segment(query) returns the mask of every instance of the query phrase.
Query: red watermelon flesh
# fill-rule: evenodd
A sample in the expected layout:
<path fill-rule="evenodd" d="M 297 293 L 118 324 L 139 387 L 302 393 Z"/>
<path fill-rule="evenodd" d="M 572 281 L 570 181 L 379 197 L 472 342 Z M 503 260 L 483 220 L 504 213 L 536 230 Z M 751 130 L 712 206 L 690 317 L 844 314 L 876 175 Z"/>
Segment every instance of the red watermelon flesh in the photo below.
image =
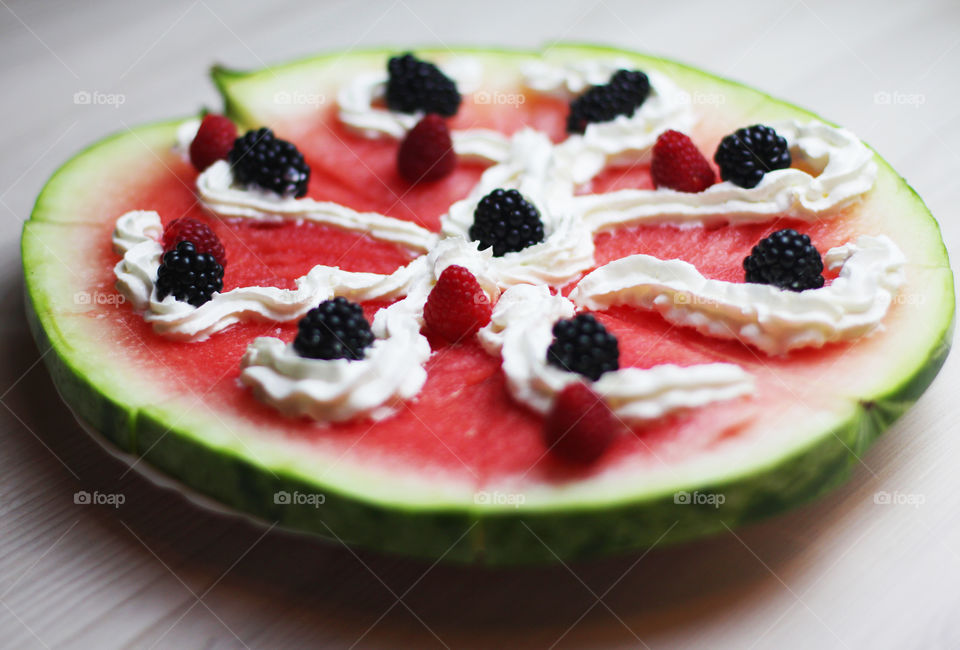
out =
<path fill-rule="evenodd" d="M 428 382 L 418 398 L 399 407 L 396 415 L 372 428 L 368 419 L 335 425 L 283 418 L 238 383 L 239 359 L 252 338 L 268 334 L 291 340 L 296 323 L 244 322 L 199 343 L 172 342 L 154 334 L 141 316 L 130 309 L 103 306 L 84 316 L 106 320 L 133 363 L 141 363 L 202 398 L 210 408 L 237 411 L 266 429 L 280 426 L 284 434 L 363 462 L 376 458 L 392 464 L 435 469 L 482 483 L 513 474 L 531 480 L 562 479 L 578 472 L 598 472 L 630 455 L 662 460 L 693 454 L 729 438 L 786 405 L 802 410 L 806 399 L 819 406 L 837 397 L 829 383 L 831 364 L 848 354 L 849 343 L 796 352 L 785 358 L 772 358 L 739 344 L 706 337 L 688 329 L 671 326 L 655 314 L 627 308 L 615 308 L 598 316 L 620 340 L 622 366 L 648 367 L 663 363 L 688 365 L 718 361 L 738 362 L 756 376 L 758 389 L 754 396 L 712 405 L 652 422 L 619 439 L 607 456 L 588 470 L 573 470 L 546 454 L 540 435 L 540 418 L 510 399 L 497 359 L 485 354 L 475 342 L 450 347 L 435 340 L 435 352 L 428 364 Z M 165 223 L 183 215 L 207 221 L 220 235 L 229 258 L 224 289 L 256 284 L 286 287 L 316 264 L 338 265 L 346 269 L 388 273 L 412 259 L 410 251 L 362 235 L 314 224 L 270 223 L 217 219 L 196 203 L 193 188 L 195 171 L 171 152 L 166 170 L 113 202 L 116 216 L 129 209 L 158 210 Z M 298 133 L 297 141 L 313 170 L 308 196 L 414 221 L 435 230 L 447 205 L 467 194 L 483 169 L 479 164 L 463 164 L 451 177 L 428 185 L 409 187 L 395 174 L 396 141 L 388 139 L 368 139 L 348 131 L 329 113 L 312 129 Z M 741 282 L 743 258 L 759 239 L 775 229 L 790 226 L 809 233 L 821 251 L 849 240 L 858 232 L 875 232 L 869 218 L 856 214 L 809 224 L 785 219 L 761 225 L 683 229 L 667 226 L 628 227 L 595 235 L 598 264 L 634 253 L 688 260 L 709 277 Z M 526 124 L 549 127 L 552 137 L 561 138 L 563 107 L 529 101 L 528 110 L 501 110 L 465 105 L 453 126 L 491 125 L 510 133 Z M 111 287 L 116 256 L 109 246 L 113 219 L 101 222 L 91 248 L 100 286 Z M 640 164 L 628 169 L 608 169 L 592 183 L 591 191 L 650 186 L 648 165 Z M 383 304 L 368 304 L 368 318 Z M 278 134 L 290 137 L 280 124 Z"/>

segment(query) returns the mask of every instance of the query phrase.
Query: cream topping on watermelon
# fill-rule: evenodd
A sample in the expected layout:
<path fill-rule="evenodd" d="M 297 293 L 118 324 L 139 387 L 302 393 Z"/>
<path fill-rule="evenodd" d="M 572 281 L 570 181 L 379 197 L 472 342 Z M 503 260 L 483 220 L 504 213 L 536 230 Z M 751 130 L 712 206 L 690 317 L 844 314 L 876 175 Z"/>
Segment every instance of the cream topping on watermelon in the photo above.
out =
<path fill-rule="evenodd" d="M 333 202 L 281 197 L 274 193 L 254 188 L 240 188 L 235 185 L 229 162 L 221 160 L 216 162 L 198 176 L 196 183 L 198 194 L 206 206 L 218 214 L 254 219 L 289 218 L 313 221 L 349 230 L 361 231 L 376 239 L 399 244 L 420 252 L 427 252 L 439 239 L 436 234 L 411 222 L 387 217 L 377 213 L 359 212 Z"/>
<path fill-rule="evenodd" d="M 344 271 L 336 267 L 318 265 L 295 281 L 296 289 L 254 286 L 237 288 L 223 293 L 215 293 L 209 301 L 197 307 L 168 296 L 158 300 L 155 283 L 164 248 L 156 238 L 162 231 L 161 221 L 157 212 L 133 211 L 120 216 L 113 237 L 114 250 L 123 256 L 116 266 L 117 288 L 135 308 L 144 311 L 144 317 L 157 333 L 176 340 L 201 340 L 239 321 L 250 319 L 285 321 L 298 319 L 321 301 L 340 295 L 359 302 L 380 299 L 388 300 L 406 296 L 426 272 L 428 257 L 419 257 L 389 275 L 372 273 Z"/>
<path fill-rule="evenodd" d="M 365 415 L 378 419 L 388 417 L 397 401 L 414 397 L 426 381 L 425 365 L 431 354 L 429 342 L 421 333 L 424 305 L 431 289 L 445 268 L 454 264 L 467 268 L 475 274 L 481 287 L 493 302 L 501 295 L 496 282 L 487 274 L 483 259 L 490 256 L 490 251 L 480 252 L 475 243 L 452 236 L 440 242 L 429 254 L 416 260 L 423 268 L 408 290 L 405 298 L 377 312 L 371 327 L 376 339 L 362 359 L 354 361 L 308 359 L 297 354 L 292 345 L 274 337 L 257 337 L 242 359 L 241 381 L 252 388 L 258 398 L 288 415 L 307 416 L 320 421 L 342 421 Z"/>
<path fill-rule="evenodd" d="M 687 131 L 696 122 L 690 106 L 690 96 L 662 74 L 650 72 L 651 91 L 643 105 L 631 116 L 621 116 L 609 122 L 589 124 L 584 133 L 571 135 L 557 149 L 557 155 L 561 157 L 576 183 L 584 183 L 601 171 L 606 164 L 632 162 L 652 148 L 658 135 L 668 129 Z M 376 104 L 384 97 L 388 77 L 385 71 L 357 76 L 338 93 L 339 120 L 371 137 L 385 136 L 401 138 L 423 117 L 422 113 L 408 114 L 391 111 Z M 522 89 L 569 97 L 593 85 L 606 83 L 614 72 L 621 68 L 631 68 L 628 61 L 591 61 L 567 66 L 556 66 L 542 62 L 532 62 L 523 71 Z M 459 154 L 500 162 L 508 139 L 502 134 L 485 128 L 453 132 L 454 149 Z M 467 94 L 476 87 L 473 83 L 464 84 L 460 81 L 465 78 L 472 82 L 478 77 L 467 59 L 456 59 L 439 67 L 456 81 L 462 93 Z M 491 102 L 490 93 L 484 91 L 474 99 L 479 102 Z"/>
<path fill-rule="evenodd" d="M 287 415 L 307 416 L 319 421 L 342 421 L 365 415 L 378 419 L 389 417 L 396 402 L 414 397 L 421 390 L 427 376 L 424 366 L 431 353 L 429 342 L 420 332 L 423 306 L 429 292 L 429 284 L 421 281 L 407 297 L 377 312 L 372 327 L 376 339 L 360 360 L 320 360 L 304 358 L 295 351 L 292 345 L 274 337 L 258 337 L 248 348 L 242 359 L 240 381 L 251 388 L 257 397 Z"/>
<path fill-rule="evenodd" d="M 877 172 L 872 152 L 848 130 L 817 122 L 784 121 L 770 124 L 787 141 L 794 161 L 814 171 L 814 175 L 796 167 L 767 172 L 756 187 L 747 189 L 725 180 L 697 193 L 687 193 L 663 188 L 654 190 L 627 189 L 601 194 L 580 195 L 572 199 L 575 212 L 586 220 L 594 231 L 605 228 L 650 221 L 695 225 L 720 222 L 731 223 L 761 223 L 783 214 L 806 220 L 819 219 L 822 214 L 856 200 L 873 187 Z"/>
<path fill-rule="evenodd" d="M 466 198 L 453 204 L 441 220 L 442 235 L 468 238 L 477 204 L 483 197 L 497 188 L 516 189 L 538 209 L 545 231 L 544 241 L 519 251 L 507 253 L 501 257 L 492 257 L 489 262 L 503 287 L 526 283 L 562 286 L 595 265 L 593 237 L 583 220 L 574 215 L 570 209 L 570 199 L 573 195 L 574 185 L 568 171 L 554 155 L 555 148 L 546 135 L 531 129 L 523 129 L 510 138 L 510 150 L 504 161 L 485 170 L 479 182 Z"/>
<path fill-rule="evenodd" d="M 548 413 L 557 394 L 570 383 L 582 381 L 582 377 L 547 363 L 547 350 L 553 338 L 551 330 L 554 321 L 574 316 L 577 307 L 567 297 L 551 294 L 546 285 L 521 284 L 511 287 L 503 294 L 494 309 L 490 323 L 478 333 L 481 343 L 488 352 L 502 357 L 502 366 L 512 397 L 541 414 Z M 604 373 L 593 385 L 594 390 L 604 398 L 618 417 L 629 423 L 656 418 L 680 408 L 694 408 L 714 401 L 730 399 L 751 393 L 754 389 L 752 377 L 736 364 L 711 363 L 682 367 L 671 364 L 663 364 L 648 369 L 626 368 Z"/>
<path fill-rule="evenodd" d="M 558 390 L 577 377 L 545 363 L 553 321 L 573 315 L 574 302 L 549 292 L 573 281 L 595 265 L 593 233 L 610 226 L 647 221 L 697 224 L 720 219 L 736 223 L 763 222 L 785 212 L 808 218 L 856 199 L 874 184 L 876 168 L 869 150 L 847 131 L 816 122 L 775 125 L 806 172 L 795 168 L 769 172 L 757 187 L 747 190 L 725 182 L 693 195 L 667 189 L 622 191 L 576 196 L 575 189 L 609 165 L 644 154 L 664 129 L 688 129 L 693 122 L 689 96 L 661 75 L 651 75 L 651 96 L 633 116 L 593 125 L 555 146 L 546 135 L 526 128 L 509 137 L 483 128 L 453 132 L 457 153 L 493 162 L 467 197 L 453 204 L 442 220 L 440 236 L 412 223 L 374 213 L 361 213 L 331 202 L 286 198 L 236 185 L 229 164 L 220 160 L 197 178 L 197 190 L 204 204 L 218 214 L 254 219 L 287 218 L 309 220 L 365 233 L 425 254 L 389 275 L 344 272 L 334 267 L 318 266 L 297 280 L 297 290 L 249 286 L 218 294 L 198 308 L 169 298 L 158 302 L 153 285 L 162 250 L 157 240 L 160 219 L 154 213 L 132 212 L 119 219 L 113 244 L 125 257 L 116 267 L 118 286 L 158 332 L 172 338 L 199 340 L 242 319 L 294 320 L 321 301 L 337 295 L 358 301 L 404 297 L 374 317 L 375 349 L 358 362 L 305 360 L 279 339 L 258 339 L 244 358 L 243 379 L 259 397 L 282 411 L 330 421 L 384 412 L 394 401 L 416 395 L 423 383 L 430 346 L 420 332 L 424 300 L 442 269 L 454 263 L 470 269 L 492 301 L 506 289 L 480 339 L 489 352 L 500 354 L 513 397 L 544 413 Z M 709 335 L 729 338 L 736 331 L 745 341 L 772 353 L 860 336 L 877 326 L 887 311 L 898 283 L 898 249 L 886 238 L 864 238 L 827 254 L 828 265 L 843 266 L 839 279 L 825 289 L 796 293 L 765 286 L 708 281 L 686 263 L 634 256 L 606 264 L 586 277 L 570 297 L 580 305 L 597 309 L 622 302 L 657 310 L 668 320 L 692 326 Z M 744 370 L 726 363 L 684 368 L 669 366 L 608 372 L 595 384 L 621 418 L 643 419 L 748 393 L 753 385 Z M 495 188 L 516 188 L 539 210 L 546 234 L 543 242 L 498 258 L 479 250 L 468 234 L 478 200 Z M 399 114 L 374 105 L 384 93 L 386 73 L 360 75 L 339 94 L 341 120 L 369 135 L 401 137 L 421 116 Z M 568 96 L 605 80 L 623 64 L 615 62 L 556 68 L 531 66 L 524 72 L 526 89 Z M 458 82 L 478 72 L 462 61 L 463 70 L 444 68 Z M 185 125 L 179 135 L 182 140 L 196 132 Z M 361 364 L 351 371 L 339 365 Z"/>
<path fill-rule="evenodd" d="M 393 111 L 377 105 L 385 102 L 388 74 L 385 69 L 376 72 L 360 73 L 354 76 L 351 81 L 340 89 L 337 96 L 340 120 L 369 137 L 387 136 L 401 139 L 425 114 L 420 112 L 410 114 Z M 439 64 L 441 71 L 456 82 L 459 91 L 463 94 L 469 94 L 480 86 L 483 76 L 483 66 L 474 59 L 467 57 L 458 57 Z M 502 135 L 494 131 L 486 131 L 486 135 L 492 138 Z"/>
<path fill-rule="evenodd" d="M 662 260 L 648 255 L 638 254 L 612 261 L 584 277 L 569 296 L 579 307 L 602 310 L 619 304 L 657 311 L 669 322 L 694 328 L 706 335 L 721 338 L 734 338 L 751 344 L 769 354 L 782 354 L 799 347 L 819 347 L 831 342 L 861 337 L 879 327 L 904 279 L 902 269 L 906 259 L 889 237 L 862 235 L 856 241 L 829 250 L 823 258 L 828 269 L 840 269 L 839 276 L 827 286 L 798 293 L 763 284 L 728 282 L 705 278 L 693 265 L 681 260 Z"/>
<path fill-rule="evenodd" d="M 650 92 L 643 104 L 631 116 L 621 115 L 610 121 L 588 124 L 583 134 L 571 134 L 557 146 L 556 154 L 576 184 L 585 183 L 595 176 L 606 166 L 612 164 L 627 164 L 639 160 L 654 144 L 661 133 L 669 129 L 687 133 L 697 120 L 691 109 L 691 96 L 662 74 L 651 72 L 647 74 L 650 84 Z M 532 61 L 523 68 L 524 85 L 527 89 L 568 99 L 575 97 L 592 86 L 606 84 L 617 70 L 634 68 L 630 61 L 620 60 L 609 61 L 596 60 L 570 63 L 562 66 L 553 65 L 543 61 Z"/>

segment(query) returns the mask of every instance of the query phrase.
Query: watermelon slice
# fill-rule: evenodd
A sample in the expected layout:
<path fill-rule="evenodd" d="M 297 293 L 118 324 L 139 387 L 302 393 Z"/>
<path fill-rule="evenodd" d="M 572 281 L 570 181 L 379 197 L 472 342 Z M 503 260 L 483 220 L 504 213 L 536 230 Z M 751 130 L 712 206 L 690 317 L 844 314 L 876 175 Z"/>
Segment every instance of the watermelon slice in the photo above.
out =
<path fill-rule="evenodd" d="M 617 305 L 597 315 L 621 343 L 621 365 L 644 368 L 662 364 L 736 363 L 755 376 L 755 394 L 664 416 L 619 439 L 598 462 L 574 468 L 545 453 L 540 416 L 511 400 L 498 360 L 472 341 L 451 346 L 435 340 L 423 391 L 388 418 L 322 425 L 307 419 L 286 418 L 259 401 L 238 381 L 241 356 L 254 337 L 268 335 L 291 341 L 296 323 L 241 322 L 201 342 L 176 342 L 156 334 L 114 288 L 112 233 L 117 217 L 130 210 L 156 210 L 166 223 L 182 216 L 205 221 L 219 234 L 230 260 L 224 288 L 254 285 L 289 288 L 315 264 L 338 265 L 346 270 L 388 273 L 411 261 L 415 253 L 360 233 L 317 224 L 261 223 L 216 218 L 195 200 L 196 172 L 173 147 L 183 120 L 138 127 L 97 143 L 64 165 L 45 186 L 22 237 L 28 320 L 58 389 L 79 418 L 121 449 L 188 487 L 239 511 L 291 528 L 354 545 L 427 558 L 496 564 L 563 561 L 685 540 L 741 525 L 812 499 L 842 482 L 872 441 L 916 400 L 938 372 L 951 345 L 954 308 L 953 278 L 937 224 L 913 190 L 877 155 L 877 183 L 861 201 L 809 224 L 781 215 L 774 223 L 700 228 L 633 224 L 595 235 L 597 264 L 638 253 L 687 261 L 708 278 L 742 282 L 742 260 L 761 237 L 788 226 L 809 233 L 821 252 L 867 233 L 888 235 L 906 256 L 905 281 L 880 330 L 861 339 L 771 356 L 744 345 L 668 324 L 658 313 Z M 267 125 L 300 147 L 312 169 L 308 196 L 407 220 L 438 231 L 440 216 L 477 183 L 484 165 L 463 161 L 452 175 L 435 183 L 410 188 L 395 171 L 396 140 L 367 138 L 339 124 L 334 98 L 339 88 L 360 73 L 382 69 L 390 51 L 326 55 L 253 73 L 213 70 L 227 113 L 242 129 Z M 555 45 L 547 52 L 461 51 L 483 65 L 485 102 L 468 95 L 451 128 L 485 127 L 510 134 L 527 125 L 563 140 L 566 102 L 518 89 L 518 71 L 529 62 L 569 63 L 614 58 L 666 76 L 690 93 L 724 99 L 696 107 L 699 119 L 690 134 L 703 152 L 712 152 L 723 135 L 747 124 L 820 118 L 755 90 L 670 61 L 614 49 Z M 591 182 L 590 192 L 652 187 L 648 164 L 607 169 Z M 420 51 L 424 59 L 442 61 L 453 53 Z M 369 318 L 386 303 L 365 303 Z"/>

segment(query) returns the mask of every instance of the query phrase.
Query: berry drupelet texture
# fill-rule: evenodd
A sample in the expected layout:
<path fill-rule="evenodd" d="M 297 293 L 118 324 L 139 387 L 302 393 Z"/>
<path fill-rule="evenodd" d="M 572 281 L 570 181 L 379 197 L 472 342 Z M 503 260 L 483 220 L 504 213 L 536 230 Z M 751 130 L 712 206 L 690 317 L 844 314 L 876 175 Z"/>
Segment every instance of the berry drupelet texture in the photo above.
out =
<path fill-rule="evenodd" d="M 575 382 L 565 387 L 557 396 L 551 409 L 545 418 L 543 431 L 544 441 L 551 453 L 555 456 L 571 463 L 587 464 L 599 459 L 625 428 L 603 399 L 588 386 L 580 382 Z"/>
<path fill-rule="evenodd" d="M 201 172 L 218 160 L 226 160 L 237 137 L 237 129 L 233 122 L 224 116 L 210 113 L 204 117 L 189 148 L 189 154 L 191 162 L 197 171 Z"/>
<path fill-rule="evenodd" d="M 389 59 L 387 68 L 389 75 L 386 92 L 386 103 L 391 110 L 404 113 L 414 113 L 420 111 L 437 114 L 448 117 L 457 113 L 462 99 L 454 81 L 442 73 L 436 65 L 421 60 L 409 53 Z"/>
<path fill-rule="evenodd" d="M 176 300 L 188 303 L 197 307 L 209 301 L 214 293 L 222 290 L 223 268 L 210 253 L 199 253 L 191 241 L 180 241 L 174 249 L 165 253 L 159 266 L 156 286 L 158 297 L 162 301 L 167 295 L 173 295 Z"/>
<path fill-rule="evenodd" d="M 571 102 L 567 122 L 567 132 L 572 133 L 583 133 L 588 124 L 611 121 L 620 115 L 632 115 L 644 102 L 649 94 L 650 88 L 649 80 L 646 74 L 637 70 L 622 70 L 616 72 L 607 84 L 592 87 Z"/>
<path fill-rule="evenodd" d="M 596 382 L 603 373 L 619 369 L 619 352 L 617 339 L 604 328 L 592 314 L 579 314 L 571 319 L 561 320 L 554 324 L 552 331 L 554 338 L 547 351 L 547 359 L 549 363 L 562 369 L 580 374 Z"/>
<path fill-rule="evenodd" d="M 773 233 L 754 246 L 750 255 L 745 258 L 743 263 L 747 282 L 773 285 L 779 288 L 795 291 L 801 291 L 822 287 L 824 283 L 822 258 L 808 236 L 791 229 L 784 229 Z"/>
<path fill-rule="evenodd" d="M 358 360 L 363 358 L 366 350 L 375 340 L 369 323 L 364 316 L 361 306 L 342 297 L 337 297 L 321 303 L 306 314 L 298 323 L 298 333 L 293 344 L 295 351 L 302 357 L 327 360 L 338 359 Z"/>
<path fill-rule="evenodd" d="M 653 148 L 651 167 L 651 176 L 657 188 L 664 187 L 679 191 L 692 193 L 701 192 L 715 183 L 715 172 L 707 160 L 688 136 L 675 130 L 667 130 L 659 136 Z"/>
<path fill-rule="evenodd" d="M 476 278 L 467 268 L 457 265 L 452 265 L 443 270 L 428 297 L 423 313 L 425 324 L 428 330 L 451 342 L 458 342 L 473 336 L 482 327 L 491 320 L 492 307 L 489 299 Z"/>
<path fill-rule="evenodd" d="M 270 129 L 265 127 L 249 131 L 237 139 L 229 153 L 228 158 L 237 182 L 246 186 L 255 186 L 275 193 L 281 196 L 291 196 L 300 198 L 306 195 L 310 172 L 302 154 L 294 144 L 276 137 Z"/>
<path fill-rule="evenodd" d="M 516 252 L 543 241 L 544 237 L 544 228 L 538 210 L 515 189 L 506 190 L 501 188 L 493 191 L 480 200 L 474 214 L 474 222 L 468 231 L 471 240 L 480 242 L 480 249 L 493 248 L 493 256 L 500 257 L 509 252 Z"/>
<path fill-rule="evenodd" d="M 450 174 L 456 166 L 457 158 L 449 129 L 444 119 L 440 115 L 431 113 L 424 116 L 406 135 L 399 146 L 397 156 L 397 171 L 404 179 L 413 184 L 436 181 Z"/>
<path fill-rule="evenodd" d="M 787 141 L 771 127 L 759 124 L 740 129 L 723 138 L 714 156 L 714 162 L 718 165 L 722 179 L 744 188 L 752 188 L 759 184 L 766 172 L 790 167 L 792 160 Z"/>
<path fill-rule="evenodd" d="M 182 217 L 171 222 L 164 228 L 162 242 L 164 253 L 174 250 L 180 242 L 187 241 L 191 242 L 198 253 L 206 253 L 212 255 L 222 267 L 226 267 L 226 256 L 222 243 L 210 227 L 206 223 L 187 217 Z"/>

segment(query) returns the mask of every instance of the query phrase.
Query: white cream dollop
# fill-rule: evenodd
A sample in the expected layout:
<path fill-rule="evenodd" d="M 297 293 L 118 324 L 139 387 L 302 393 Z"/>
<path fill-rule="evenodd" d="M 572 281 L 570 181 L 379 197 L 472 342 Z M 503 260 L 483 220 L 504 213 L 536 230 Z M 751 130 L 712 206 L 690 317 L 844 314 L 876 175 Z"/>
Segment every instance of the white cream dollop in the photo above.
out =
<path fill-rule="evenodd" d="M 650 85 L 649 94 L 641 106 L 630 116 L 622 115 L 610 121 L 587 124 L 583 134 L 571 134 L 557 146 L 556 154 L 568 170 L 574 182 L 579 185 L 588 181 L 609 165 L 627 164 L 635 162 L 648 152 L 660 134 L 669 129 L 688 132 L 695 122 L 689 93 L 678 87 L 666 76 L 656 72 L 646 72 Z M 634 70 L 636 65 L 624 60 L 589 60 L 558 65 L 539 61 L 528 63 L 523 70 L 525 86 L 533 90 L 569 99 L 580 94 L 592 86 L 606 84 L 614 73 L 621 69 Z"/>
<path fill-rule="evenodd" d="M 196 183 L 199 196 L 206 207 L 218 214 L 254 219 L 285 218 L 302 219 L 353 231 L 362 232 L 375 239 L 401 245 L 420 252 L 428 251 L 437 241 L 436 234 L 409 221 L 388 217 L 374 212 L 360 212 L 333 202 L 302 198 L 282 197 L 274 193 L 254 188 L 242 188 L 235 185 L 233 172 L 229 163 L 222 160 L 216 162 L 199 175 Z"/>
<path fill-rule="evenodd" d="M 340 121 L 369 137 L 389 137 L 400 139 L 423 118 L 424 112 L 402 113 L 376 105 L 385 101 L 388 78 L 387 70 L 357 74 L 340 89 L 337 98 Z M 465 131 L 453 131 L 452 136 L 455 151 L 460 155 L 480 158 L 496 162 L 502 153 L 506 138 L 499 132 L 487 129 L 472 129 Z M 462 95 L 468 95 L 479 87 L 483 76 L 483 68 L 477 60 L 467 57 L 457 57 L 444 62 L 438 66 L 444 74 L 453 79 Z"/>
<path fill-rule="evenodd" d="M 795 292 L 761 284 L 729 282 L 704 278 L 694 266 L 681 260 L 663 260 L 647 255 L 634 255 L 610 262 L 585 276 L 571 293 L 570 297 L 578 306 L 600 310 L 616 305 L 629 305 L 658 312 L 669 322 L 694 328 L 707 336 L 742 340 L 770 354 L 783 354 L 798 347 L 819 347 L 832 342 L 853 339 L 867 334 L 879 327 L 903 281 L 902 267 L 906 258 L 887 236 L 862 235 L 854 242 L 829 250 L 824 257 L 826 267 L 840 270 L 839 276 L 826 287 Z"/>
<path fill-rule="evenodd" d="M 607 193 L 577 196 L 573 199 L 574 211 L 588 222 L 593 232 L 605 228 L 642 222 L 661 222 L 700 225 L 711 222 L 756 223 L 767 221 L 780 214 L 810 220 L 818 218 L 826 212 L 843 206 L 855 200 L 873 187 L 878 171 L 872 152 L 849 131 L 819 122 L 804 123 L 790 121 L 770 124 L 788 142 L 793 160 L 815 173 L 796 168 L 769 171 L 755 188 L 742 188 L 728 181 L 720 182 L 699 193 L 687 193 L 664 188 L 653 190 L 626 189 Z"/>
<path fill-rule="evenodd" d="M 570 211 L 570 199 L 573 194 L 573 183 L 567 171 L 553 154 L 555 148 L 545 134 L 529 129 L 523 129 L 511 137 L 509 153 L 502 162 L 485 170 L 479 182 L 466 198 L 453 204 L 441 220 L 442 234 L 468 239 L 476 208 L 480 200 L 495 189 L 516 189 L 538 209 L 545 233 L 544 241 L 521 250 L 507 253 L 500 257 L 490 257 L 488 263 L 503 288 L 523 283 L 562 286 L 594 265 L 594 247 L 592 234 L 582 221 Z"/>
<path fill-rule="evenodd" d="M 425 273 L 427 258 L 422 256 L 391 274 L 381 274 L 344 271 L 336 267 L 318 265 L 295 281 L 296 289 L 254 286 L 237 288 L 223 293 L 215 293 L 209 301 L 197 307 L 168 296 L 159 300 L 154 283 L 164 250 L 158 239 L 162 230 L 160 217 L 156 212 L 134 211 L 120 216 L 113 237 L 114 249 L 124 256 L 116 266 L 117 288 L 136 309 L 144 311 L 144 317 L 158 333 L 172 339 L 199 341 L 241 320 L 256 319 L 272 321 L 286 321 L 298 319 L 321 301 L 340 295 L 356 301 L 397 298 L 407 294 Z"/>
<path fill-rule="evenodd" d="M 360 360 L 335 359 L 331 360 L 309 359 L 298 355 L 292 345 L 272 337 L 258 337 L 248 348 L 242 359 L 240 381 L 252 389 L 257 398 L 289 416 L 306 416 L 322 422 L 337 422 L 368 415 L 376 419 L 387 417 L 399 401 L 411 398 L 418 394 L 427 377 L 424 366 L 431 353 L 427 339 L 420 333 L 423 304 L 428 294 L 421 288 L 403 299 L 377 312 L 372 327 L 376 339 Z"/>
<path fill-rule="evenodd" d="M 552 340 L 552 326 L 556 320 L 573 317 L 575 305 L 563 296 L 551 294 L 545 285 L 517 285 L 504 292 L 494 309 L 491 322 L 479 332 L 481 342 L 488 353 L 501 355 L 503 369 L 511 395 L 518 401 L 543 415 L 549 411 L 557 394 L 568 384 L 585 380 L 581 376 L 547 364 L 547 350 Z M 659 417 L 678 409 L 699 407 L 715 401 L 730 399 L 751 393 L 753 389 L 752 377 L 737 365 L 723 363 L 713 363 L 684 367 L 666 364 L 647 369 L 625 368 L 605 373 L 591 386 L 605 400 L 617 416 L 628 422 L 636 422 Z"/>
<path fill-rule="evenodd" d="M 242 362 L 241 382 L 253 389 L 258 398 L 288 415 L 307 416 L 320 421 L 341 421 L 364 415 L 380 418 L 389 415 L 391 406 L 401 400 L 413 398 L 420 390 L 426 379 L 425 365 L 431 353 L 428 341 L 420 332 L 423 322 L 423 309 L 432 287 L 444 269 L 454 264 L 465 267 L 475 274 L 482 288 L 493 301 L 499 296 L 499 287 L 486 271 L 483 261 L 490 254 L 478 251 L 475 244 L 453 237 L 442 241 L 426 256 L 418 258 L 421 269 L 416 281 L 409 288 L 406 298 L 376 312 L 371 329 L 377 338 L 361 360 L 318 360 L 299 357 L 291 345 L 272 337 L 260 337 L 249 346 Z"/>

